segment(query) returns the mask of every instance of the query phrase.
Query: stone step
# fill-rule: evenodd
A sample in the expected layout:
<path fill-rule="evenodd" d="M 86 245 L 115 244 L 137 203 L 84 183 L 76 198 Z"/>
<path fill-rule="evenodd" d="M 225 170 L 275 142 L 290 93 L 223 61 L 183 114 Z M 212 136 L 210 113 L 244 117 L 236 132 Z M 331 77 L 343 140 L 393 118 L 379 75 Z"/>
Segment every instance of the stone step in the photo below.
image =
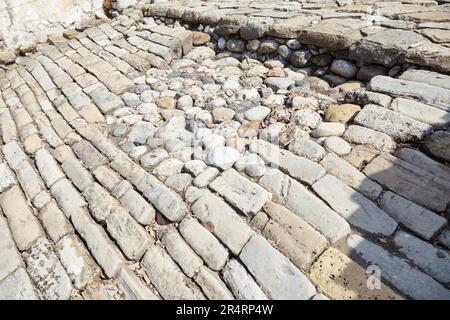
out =
<path fill-rule="evenodd" d="M 421 152 L 420 151 L 408 148 L 401 148 L 394 153 L 395 156 L 433 175 L 446 181 L 450 181 L 450 167 L 449 167 L 434 160 L 429 157 Z"/>
<path fill-rule="evenodd" d="M 450 111 L 450 90 L 437 87 L 424 83 L 392 78 L 385 76 L 376 76 L 370 80 L 370 89 L 374 91 L 384 93 L 395 96 L 411 97 L 416 99 L 423 103 L 433 106 L 448 112 Z"/>
<path fill-rule="evenodd" d="M 419 69 L 419 70 L 410 69 L 402 73 L 399 79 L 411 81 L 416 82 L 421 82 L 426 83 L 432 86 L 439 87 L 450 90 L 450 76 L 443 74 L 431 71 Z"/>
<path fill-rule="evenodd" d="M 383 279 L 401 292 L 405 296 L 415 299 L 431 300 L 438 299 L 450 299 L 450 291 L 431 277 L 415 268 L 411 267 L 408 263 L 398 257 L 393 255 L 379 246 L 355 234 L 350 236 L 346 242 L 347 246 L 357 254 L 366 266 L 374 265 L 378 267 L 382 278 Z"/>
<path fill-rule="evenodd" d="M 397 224 L 393 219 L 382 210 L 377 207 L 374 203 L 349 187 L 335 177 L 330 175 L 326 175 L 318 181 L 312 186 L 313 190 L 333 208 L 337 212 L 351 224 L 356 227 L 370 233 L 381 236 L 389 236 L 396 230 Z"/>
<path fill-rule="evenodd" d="M 350 226 L 341 216 L 331 209 L 316 196 L 295 180 L 284 174 L 280 170 L 272 169 L 262 176 L 258 182 L 262 186 L 271 192 L 275 196 L 274 200 L 283 205 L 304 220 L 333 243 L 345 237 L 350 231 Z"/>
<path fill-rule="evenodd" d="M 381 206 L 385 212 L 386 212 L 397 221 L 407 228 L 426 240 L 430 240 L 447 224 L 447 220 L 431 211 L 424 208 L 392 192 L 389 191 L 384 193 L 380 201 Z"/>
<path fill-rule="evenodd" d="M 413 263 L 419 267 L 434 278 L 448 287 L 450 283 L 450 254 L 446 250 L 435 247 L 431 244 L 417 238 L 403 231 L 398 231 L 394 238 L 394 242 L 400 252 L 410 259 Z"/>
<path fill-rule="evenodd" d="M 369 104 L 362 109 L 354 119 L 354 123 L 361 126 L 367 127 L 371 129 L 385 133 L 394 139 L 400 142 L 417 141 L 423 139 L 427 134 L 431 133 L 432 129 L 430 125 L 420 122 L 402 114 L 388 109 L 371 104 Z"/>
<path fill-rule="evenodd" d="M 387 154 L 383 154 L 371 161 L 363 171 L 368 177 L 393 191 L 398 194 L 410 200 L 433 210 L 437 212 L 441 212 L 445 210 L 450 200 L 450 184 L 444 180 L 436 177 L 404 161 Z"/>

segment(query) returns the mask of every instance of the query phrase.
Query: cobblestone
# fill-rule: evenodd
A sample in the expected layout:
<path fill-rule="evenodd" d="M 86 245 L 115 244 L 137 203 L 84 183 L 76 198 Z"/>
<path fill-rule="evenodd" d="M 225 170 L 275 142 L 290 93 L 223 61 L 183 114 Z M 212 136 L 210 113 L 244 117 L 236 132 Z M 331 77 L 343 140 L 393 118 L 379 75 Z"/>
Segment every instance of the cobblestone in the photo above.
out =
<path fill-rule="evenodd" d="M 357 2 L 328 0 L 306 1 L 193 1 L 179 0 L 130 3 L 132 8 L 120 11 L 113 8 L 109 17 L 96 18 L 65 30 L 60 25 L 52 31 L 60 34 L 41 39 L 28 50 L 22 46 L 0 70 L 0 299 L 315 299 L 450 299 L 448 273 L 450 180 L 449 153 L 450 51 L 448 47 L 448 5 L 442 1 Z M 382 274 L 381 290 L 368 290 L 365 268 L 377 264 Z M 19 30 L 25 38 L 2 31 L 4 46 L 36 34 Z M 48 27 L 38 24 L 35 29 L 43 32 Z"/>

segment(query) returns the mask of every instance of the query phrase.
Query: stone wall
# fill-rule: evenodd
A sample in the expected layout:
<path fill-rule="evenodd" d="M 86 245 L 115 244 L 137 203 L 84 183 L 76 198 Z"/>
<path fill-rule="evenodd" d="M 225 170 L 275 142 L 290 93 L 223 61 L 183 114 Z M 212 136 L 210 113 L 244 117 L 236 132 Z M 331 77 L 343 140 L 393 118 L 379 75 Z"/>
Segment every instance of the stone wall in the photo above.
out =
<path fill-rule="evenodd" d="M 22 45 L 38 42 L 46 41 L 47 35 L 61 33 L 63 29 L 90 16 L 88 15 L 103 7 L 103 0 L 0 0 L 0 35 L 3 40 L 3 45 L 12 49 L 16 49 Z"/>

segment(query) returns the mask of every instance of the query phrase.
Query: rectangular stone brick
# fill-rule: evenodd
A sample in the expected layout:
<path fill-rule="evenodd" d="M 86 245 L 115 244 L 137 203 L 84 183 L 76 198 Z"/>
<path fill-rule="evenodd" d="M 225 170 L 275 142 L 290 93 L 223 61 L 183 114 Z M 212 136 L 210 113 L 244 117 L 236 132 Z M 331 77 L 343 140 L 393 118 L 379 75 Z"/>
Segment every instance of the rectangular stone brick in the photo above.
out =
<path fill-rule="evenodd" d="M 54 251 L 51 243 L 45 238 L 41 238 L 32 245 L 32 246 L 23 256 L 27 266 L 27 270 L 37 287 L 43 295 L 45 299 L 52 300 L 68 300 L 72 291 L 72 286 L 71 281 Z"/>
<path fill-rule="evenodd" d="M 81 242 L 77 236 L 72 234 L 65 237 L 58 242 L 55 247 L 55 250 L 68 275 L 77 289 L 81 289 L 94 280 L 100 273 L 100 269 L 94 261 L 82 242 Z"/>
<path fill-rule="evenodd" d="M 291 263 L 288 259 L 275 249 L 261 236 L 255 235 L 246 245 L 239 256 L 256 280 L 272 299 L 305 300 L 310 298 L 315 295 L 316 289 L 304 274 Z"/>
<path fill-rule="evenodd" d="M 371 90 L 397 96 L 406 96 L 415 98 L 422 102 L 439 108 L 446 111 L 450 111 L 450 90 L 434 86 L 421 82 L 417 82 L 401 79 L 397 79 L 385 76 L 377 76 L 371 79 L 370 84 Z"/>
<path fill-rule="evenodd" d="M 79 209 L 71 215 L 71 220 L 75 228 L 86 244 L 90 252 L 109 278 L 117 275 L 125 261 L 121 253 L 107 235 L 101 226 L 94 222 L 85 209 Z"/>
<path fill-rule="evenodd" d="M 76 212 L 78 209 L 86 206 L 86 203 L 80 194 L 70 182 L 66 179 L 62 179 L 57 182 L 51 187 L 51 192 L 52 194 L 67 217 L 70 217 L 72 213 Z"/>
<path fill-rule="evenodd" d="M 153 223 L 155 218 L 155 211 L 152 205 L 145 200 L 139 193 L 134 190 L 132 186 L 128 181 L 124 180 L 114 189 L 112 193 L 129 211 L 131 215 L 137 222 L 143 225 L 149 225 Z"/>
<path fill-rule="evenodd" d="M 127 267 L 123 266 L 121 270 L 117 277 L 117 279 L 123 290 L 126 300 L 158 300 L 158 298 L 136 275 L 136 274 Z"/>
<path fill-rule="evenodd" d="M 378 235 L 389 236 L 396 230 L 397 224 L 393 219 L 382 210 L 377 207 L 374 203 L 346 185 L 338 179 L 330 175 L 326 175 L 313 185 L 313 190 L 352 225 L 365 231 Z"/>
<path fill-rule="evenodd" d="M 414 268 L 402 259 L 393 255 L 381 247 L 365 239 L 358 235 L 354 234 L 347 238 L 346 246 L 351 250 L 361 258 L 365 266 L 372 265 L 376 265 L 380 270 L 384 280 L 397 289 L 405 296 L 415 299 L 450 299 L 450 291 L 440 284 L 430 276 Z"/>
<path fill-rule="evenodd" d="M 259 179 L 259 184 L 273 193 L 276 198 L 277 202 L 283 205 L 301 218 L 333 243 L 345 237 L 350 231 L 350 225 L 341 216 L 331 209 L 316 196 L 295 180 L 284 174 L 280 170 L 272 169 Z"/>
<path fill-rule="evenodd" d="M 185 203 L 183 201 L 177 194 L 162 183 L 153 176 L 147 173 L 144 178 L 137 186 L 137 189 L 142 192 L 145 198 L 151 202 L 158 211 L 162 213 L 165 217 L 174 222 L 181 221 L 186 214 L 188 210 Z"/>
<path fill-rule="evenodd" d="M 379 156 L 370 162 L 363 171 L 370 179 L 374 180 L 398 194 L 418 204 L 422 205 L 438 212 L 444 211 L 450 200 L 450 184 L 406 162 L 389 155 L 385 154 Z"/>
<path fill-rule="evenodd" d="M 324 250 L 328 243 L 325 237 L 323 236 L 298 216 L 282 206 L 272 202 L 267 202 L 263 209 L 271 219 L 262 229 L 263 235 L 275 243 L 277 248 L 285 255 L 299 268 L 306 270 L 316 258 Z"/>
<path fill-rule="evenodd" d="M 320 162 L 327 172 L 333 175 L 340 180 L 357 191 L 363 194 L 372 200 L 375 200 L 380 194 L 382 190 L 381 186 L 371 180 L 358 170 L 346 161 L 332 153 L 330 153 Z"/>
<path fill-rule="evenodd" d="M 355 262 L 338 250 L 334 248 L 330 248 L 324 252 L 312 266 L 310 272 L 310 276 L 313 282 L 320 287 L 322 291 L 332 298 L 338 300 L 396 300 L 403 298 L 381 282 L 380 288 L 372 289 L 368 287 L 368 276 L 365 270 Z"/>
<path fill-rule="evenodd" d="M 205 266 L 201 266 L 198 273 L 196 274 L 195 279 L 197 283 L 202 289 L 208 299 L 213 300 L 235 300 L 232 294 L 227 287 L 223 282 L 217 273 L 213 272 L 212 270 Z"/>
<path fill-rule="evenodd" d="M 159 245 L 153 245 L 144 256 L 141 262 L 149 277 L 151 282 L 155 287 L 164 299 L 168 299 L 173 300 L 177 299 L 194 300 L 201 300 L 205 299 L 199 287 L 187 277 L 183 273 L 180 269 L 167 253 Z"/>
<path fill-rule="evenodd" d="M 6 220 L 0 215 L 0 281 L 5 278 L 15 270 L 24 264 L 22 260 L 14 242 Z"/>
<path fill-rule="evenodd" d="M 297 156 L 291 152 L 280 148 L 277 146 L 269 142 L 261 140 L 254 140 L 250 145 L 250 151 L 258 154 L 267 162 L 280 168 L 280 170 L 288 174 L 292 177 L 300 181 L 311 185 L 326 173 L 323 167 L 315 162 L 303 157 Z"/>
<path fill-rule="evenodd" d="M 383 210 L 393 217 L 397 221 L 407 228 L 426 240 L 430 240 L 447 224 L 447 220 L 433 212 L 422 207 L 392 192 L 388 191 L 383 196 L 380 202 Z"/>
<path fill-rule="evenodd" d="M 223 242 L 230 249 L 233 254 L 238 255 L 244 246 L 254 233 L 252 229 L 248 225 L 236 212 L 223 201 L 212 193 L 209 192 L 201 197 L 191 206 L 191 209 L 194 214 L 203 224 L 212 226 L 211 232 Z"/>
<path fill-rule="evenodd" d="M 0 300 L 39 300 L 39 298 L 36 289 L 35 289 L 31 280 L 24 268 L 19 268 L 13 273 L 4 279 L 0 281 Z"/>
<path fill-rule="evenodd" d="M 441 249 L 408 233 L 400 230 L 396 234 L 394 238 L 394 242 L 398 249 L 416 265 L 423 269 L 426 273 L 430 275 L 435 279 L 447 286 L 450 284 L 450 254 L 445 249 Z"/>
<path fill-rule="evenodd" d="M 122 208 L 116 207 L 106 218 L 107 229 L 109 233 L 115 240 L 128 259 L 133 260 L 139 260 L 145 252 L 149 246 L 153 244 L 154 240 L 145 229 L 141 226 Z"/>
<path fill-rule="evenodd" d="M 54 202 L 49 202 L 46 206 L 41 209 L 39 213 L 39 218 L 47 234 L 54 243 L 57 243 L 60 239 L 69 234 L 75 232 L 70 222 L 63 213 Z"/>
<path fill-rule="evenodd" d="M 17 246 L 21 251 L 29 249 L 36 240 L 44 235 L 42 228 L 38 220 L 33 213 L 31 209 L 27 204 L 27 202 L 21 190 L 18 186 L 14 186 L 0 195 L 0 205 L 6 217 L 14 239 Z"/>
<path fill-rule="evenodd" d="M 220 176 L 210 183 L 209 187 L 220 194 L 222 196 L 232 205 L 237 208 L 246 215 L 256 214 L 267 201 L 271 200 L 272 194 L 257 184 L 240 175 L 235 169 L 229 169 L 221 174 Z"/>
<path fill-rule="evenodd" d="M 235 259 L 231 259 L 224 268 L 222 272 L 222 276 L 224 280 L 233 293 L 236 298 L 240 300 L 268 300 L 266 295 L 252 277 L 242 265 Z"/>
<path fill-rule="evenodd" d="M 211 269 L 216 270 L 222 269 L 226 262 L 228 257 L 228 252 L 212 234 L 192 217 L 187 215 L 179 225 L 179 230 L 181 234 L 186 241 L 194 250 L 208 265 Z"/>
<path fill-rule="evenodd" d="M 56 182 L 61 179 L 65 177 L 64 173 L 63 173 L 58 164 L 51 154 L 45 149 L 41 149 L 36 152 L 35 159 L 36 165 L 41 175 L 45 181 L 48 187 L 50 187 Z"/>

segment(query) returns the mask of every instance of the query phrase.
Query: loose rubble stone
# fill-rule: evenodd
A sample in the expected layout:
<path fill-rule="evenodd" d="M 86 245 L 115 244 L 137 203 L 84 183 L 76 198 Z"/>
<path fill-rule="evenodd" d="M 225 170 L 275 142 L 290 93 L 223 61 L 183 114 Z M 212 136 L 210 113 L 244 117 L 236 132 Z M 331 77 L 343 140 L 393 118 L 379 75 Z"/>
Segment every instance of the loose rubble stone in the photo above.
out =
<path fill-rule="evenodd" d="M 338 155 L 338 156 L 342 156 L 346 155 L 351 152 L 351 145 L 343 139 L 339 137 L 334 136 L 330 136 L 325 139 L 324 144 L 325 149 L 334 153 Z"/>
<path fill-rule="evenodd" d="M 6 65 L 7 65 L 11 64 L 15 62 L 16 56 L 14 52 L 10 51 L 0 51 L 0 63 Z"/>
<path fill-rule="evenodd" d="M 332 62 L 332 63 L 330 67 L 330 70 L 335 73 L 343 77 L 351 79 L 352 77 L 353 79 L 357 72 L 357 67 L 352 63 L 348 61 L 341 59 L 337 59 Z"/>
<path fill-rule="evenodd" d="M 361 109 L 358 105 L 350 104 L 344 104 L 342 105 L 335 105 L 331 106 L 326 110 L 325 115 L 325 120 L 331 122 L 337 122 L 345 124 L 353 120 L 354 118 L 358 113 Z"/>
<path fill-rule="evenodd" d="M 219 168 L 223 170 L 226 170 L 232 167 L 234 163 L 238 160 L 239 156 L 239 152 L 235 149 L 230 147 L 227 147 L 218 147 L 211 149 L 208 153 L 206 157 L 206 162 L 211 165 Z"/>

